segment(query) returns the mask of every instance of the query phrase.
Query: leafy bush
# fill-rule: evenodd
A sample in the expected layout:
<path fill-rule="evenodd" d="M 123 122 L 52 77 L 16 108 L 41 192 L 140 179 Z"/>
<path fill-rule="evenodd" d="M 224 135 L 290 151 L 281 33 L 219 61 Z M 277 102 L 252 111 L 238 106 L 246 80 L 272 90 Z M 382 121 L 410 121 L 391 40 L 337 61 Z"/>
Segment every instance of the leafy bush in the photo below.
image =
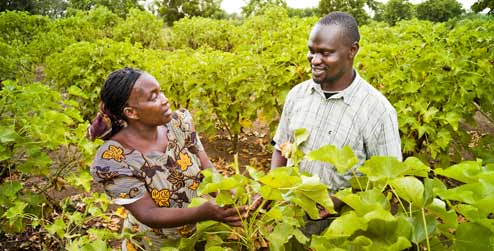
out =
<path fill-rule="evenodd" d="M 162 30 L 163 26 L 163 22 L 149 12 L 136 9 L 131 9 L 125 21 L 116 26 L 115 27 L 113 33 L 115 41 L 122 41 L 129 40 L 133 44 L 137 42 L 141 44 L 146 48 L 163 48 L 165 44 L 164 38 Z"/>
<path fill-rule="evenodd" d="M 70 176 L 75 177 L 79 174 L 80 170 L 86 167 L 93 154 L 94 146 L 85 139 L 85 126 L 81 124 L 82 119 L 77 109 L 77 104 L 72 101 L 63 101 L 60 94 L 39 83 L 23 85 L 10 81 L 4 81 L 0 94 L 1 119 L 0 126 L 0 152 L 1 178 L 10 177 L 2 186 L 0 197 L 1 202 L 0 211 L 1 231 L 23 231 L 26 221 L 25 213 L 40 216 L 42 203 L 49 203 L 51 200 L 46 200 L 47 190 Z M 89 172 L 80 176 L 80 180 L 74 184 L 83 184 L 89 190 L 89 179 L 81 182 L 83 177 L 90 177 Z M 40 182 L 25 182 L 27 178 L 31 178 L 42 175 Z M 64 152 L 63 157 L 56 156 L 58 151 Z"/>

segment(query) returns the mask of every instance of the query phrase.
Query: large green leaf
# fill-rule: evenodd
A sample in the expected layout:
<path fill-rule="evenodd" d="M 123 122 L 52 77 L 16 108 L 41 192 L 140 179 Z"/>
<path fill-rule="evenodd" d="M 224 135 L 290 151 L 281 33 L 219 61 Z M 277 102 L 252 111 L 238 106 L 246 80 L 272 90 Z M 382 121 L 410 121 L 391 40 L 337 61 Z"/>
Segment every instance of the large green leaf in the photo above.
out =
<path fill-rule="evenodd" d="M 494 232 L 493 232 L 481 225 L 476 223 L 464 223 L 459 225 L 456 231 L 456 236 L 455 243 L 456 251 L 490 250 L 494 250 Z"/>
<path fill-rule="evenodd" d="M 430 168 L 417 158 L 415 157 L 409 157 L 403 162 L 406 168 L 402 174 L 402 175 L 406 175 L 423 177 L 427 177 L 430 170 Z"/>
<path fill-rule="evenodd" d="M 421 181 L 414 177 L 408 176 L 406 177 L 402 177 L 396 178 L 390 181 L 390 184 L 396 192 L 399 197 L 413 204 L 411 205 L 417 207 L 422 207 L 423 203 L 424 193 L 424 187 Z"/>
<path fill-rule="evenodd" d="M 434 169 L 434 171 L 437 175 L 441 175 L 450 178 L 466 183 L 470 183 L 478 181 L 478 176 L 483 172 L 482 163 L 481 161 L 466 161 L 460 163 L 456 165 L 451 166 L 445 169 L 439 168 Z"/>
<path fill-rule="evenodd" d="M 359 168 L 359 171 L 363 173 L 368 177 L 370 181 L 376 182 L 377 181 L 387 181 L 388 179 L 392 179 L 400 176 L 404 172 L 405 168 L 402 162 L 398 161 L 396 158 L 390 157 L 378 156 L 374 156 L 370 158 L 372 159 L 366 161 L 363 166 Z"/>
<path fill-rule="evenodd" d="M 371 189 L 366 191 L 356 193 L 352 193 L 351 189 L 344 189 L 335 194 L 335 198 L 336 197 L 355 210 L 358 215 L 362 216 L 369 212 L 379 208 L 389 209 L 389 205 L 388 201 L 384 195 L 379 191 L 375 189 Z"/>
<path fill-rule="evenodd" d="M 282 168 L 277 168 L 272 170 L 266 175 L 260 178 L 259 181 L 264 184 L 270 186 L 274 188 L 289 188 L 301 183 L 301 178 L 297 175 L 291 175 L 295 172 L 291 169 L 293 168 L 285 167 L 280 167 Z"/>
<path fill-rule="evenodd" d="M 421 212 L 418 212 L 413 214 L 411 218 L 409 219 L 413 226 L 413 231 L 411 241 L 416 244 L 418 244 L 422 242 L 427 238 L 429 238 L 434 235 L 434 232 L 438 224 L 437 220 L 436 219 L 433 215 L 425 215 L 425 228 L 424 225 L 424 221 L 423 216 Z"/>
<path fill-rule="evenodd" d="M 363 218 L 358 216 L 354 211 L 349 211 L 351 212 L 346 213 L 332 221 L 330 225 L 326 231 L 323 236 L 329 239 L 345 237 L 347 238 L 351 236 L 358 230 L 367 230 L 367 221 Z"/>
<path fill-rule="evenodd" d="M 337 149 L 335 145 L 326 145 L 310 152 L 305 157 L 310 160 L 315 160 L 329 163 L 335 166 L 339 174 L 343 174 L 347 172 L 351 168 L 358 163 L 358 160 L 353 152 L 349 146 L 345 146 L 341 149 Z"/>

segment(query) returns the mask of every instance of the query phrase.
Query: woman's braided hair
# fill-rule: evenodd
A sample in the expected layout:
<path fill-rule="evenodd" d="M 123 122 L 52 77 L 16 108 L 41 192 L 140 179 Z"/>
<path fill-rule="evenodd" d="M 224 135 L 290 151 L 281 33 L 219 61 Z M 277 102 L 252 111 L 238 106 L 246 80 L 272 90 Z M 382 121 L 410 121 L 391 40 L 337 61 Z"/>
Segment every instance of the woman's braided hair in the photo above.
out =
<path fill-rule="evenodd" d="M 126 67 L 125 68 L 112 72 L 105 81 L 100 93 L 100 97 L 101 101 L 100 106 L 100 111 L 88 129 L 88 136 L 93 140 L 97 138 L 107 139 L 114 135 L 124 127 L 125 127 L 127 119 L 123 112 L 132 91 L 136 82 L 142 74 L 143 72 L 137 69 Z"/>

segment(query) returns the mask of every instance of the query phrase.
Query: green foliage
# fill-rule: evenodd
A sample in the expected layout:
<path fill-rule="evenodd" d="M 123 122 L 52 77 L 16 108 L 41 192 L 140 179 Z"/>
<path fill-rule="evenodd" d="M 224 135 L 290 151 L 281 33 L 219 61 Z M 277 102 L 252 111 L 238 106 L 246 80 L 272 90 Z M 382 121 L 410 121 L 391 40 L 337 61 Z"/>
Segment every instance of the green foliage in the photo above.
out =
<path fill-rule="evenodd" d="M 451 157 L 445 153 L 455 135 L 465 133 L 457 129 L 461 118 L 467 119 L 479 108 L 473 103 L 477 102 L 482 109 L 492 108 L 492 98 L 486 95 L 491 89 L 489 83 L 494 77 L 488 63 L 494 52 L 490 49 L 493 35 L 487 32 L 493 24 L 477 19 L 462 22 L 451 28 L 443 24 L 435 24 L 418 21 L 399 22 L 396 27 L 363 27 L 362 32 L 361 50 L 357 59 L 357 68 L 368 81 L 378 87 L 397 109 L 403 148 L 405 155 L 414 155 L 420 152 L 426 153 L 434 159 Z"/>
<path fill-rule="evenodd" d="M 189 48 L 196 49 L 204 47 L 222 51 L 230 51 L 240 42 L 238 38 L 238 27 L 233 24 L 229 21 L 223 20 L 218 20 L 200 17 L 194 17 L 190 18 L 186 17 L 174 23 L 168 43 L 171 48 L 178 49 Z"/>
<path fill-rule="evenodd" d="M 421 3 L 416 6 L 416 17 L 423 20 L 427 20 L 435 22 L 444 22 L 452 18 L 459 17 L 464 11 L 461 4 L 456 0 L 429 0 Z"/>
<path fill-rule="evenodd" d="M 242 8 L 242 15 L 246 17 L 248 17 L 254 15 L 262 15 L 265 10 L 274 7 L 281 7 L 286 9 L 287 5 L 285 0 L 249 0 L 246 5 Z"/>
<path fill-rule="evenodd" d="M 74 9 L 80 10 L 87 11 L 100 7 L 106 7 L 114 13 L 121 17 L 125 17 L 131 9 L 138 9 L 143 10 L 143 7 L 140 5 L 138 0 L 69 0 L 70 7 Z"/>
<path fill-rule="evenodd" d="M 365 24 L 369 22 L 369 16 L 363 7 L 366 7 L 372 9 L 376 9 L 375 1 L 371 0 L 319 0 L 319 6 L 320 16 L 325 16 L 331 12 L 338 11 L 346 12 L 352 15 L 356 19 L 359 24 Z"/>
<path fill-rule="evenodd" d="M 77 110 L 77 104 L 72 101 L 62 101 L 60 94 L 44 85 L 37 83 L 23 85 L 10 81 L 4 81 L 0 96 L 1 117 L 0 128 L 0 163 L 2 167 L 1 176 L 19 176 L 18 180 L 10 180 L 2 185 L 0 216 L 2 224 L 2 231 L 13 232 L 19 232 L 24 230 L 27 215 L 40 216 L 42 204 L 47 202 L 45 191 L 55 186 L 71 173 L 76 176 L 81 169 L 86 166 L 94 151 L 94 145 L 84 139 L 85 129 L 81 123 L 82 119 Z M 24 184 L 25 177 L 35 177 L 43 176 L 46 182 Z M 60 152 L 64 152 L 65 156 L 59 157 Z"/>
<path fill-rule="evenodd" d="M 99 101 L 99 91 L 109 73 L 126 66 L 140 68 L 154 74 L 152 66 L 146 67 L 147 62 L 152 62 L 157 68 L 159 65 L 159 54 L 155 52 L 143 50 L 139 45 L 134 46 L 127 42 L 114 42 L 113 40 L 106 39 L 99 40 L 94 43 L 84 42 L 77 43 L 66 47 L 63 52 L 53 54 L 48 58 L 46 63 L 47 67 L 46 73 L 48 82 L 56 88 L 64 92 L 68 92 L 78 100 L 82 109 L 81 113 L 85 119 L 90 120 L 97 112 L 97 104 Z M 82 90 L 82 92 L 69 92 L 70 87 Z"/>
<path fill-rule="evenodd" d="M 164 22 L 171 26 L 174 22 L 179 20 L 185 17 L 192 17 L 197 16 L 213 18 L 218 19 L 226 17 L 226 13 L 220 8 L 221 1 L 217 0 L 209 0 L 187 1 L 179 0 L 175 1 L 159 0 L 155 0 L 154 4 L 155 3 L 159 16 L 163 18 Z"/>
<path fill-rule="evenodd" d="M 114 27 L 113 36 L 114 34 L 114 40 L 119 41 L 123 41 L 128 40 L 132 43 L 140 42 L 145 48 L 160 48 L 164 47 L 165 40 L 164 42 L 162 30 L 163 25 L 162 21 L 155 17 L 155 16 L 148 12 L 136 9 L 131 9 L 125 21 Z"/>
<path fill-rule="evenodd" d="M 382 12 L 383 20 L 385 21 L 391 25 L 395 25 L 395 23 L 401 20 L 406 20 L 410 19 L 414 16 L 413 9 L 413 5 L 407 0 L 390 0 L 385 4 L 383 14 Z"/>
<path fill-rule="evenodd" d="M 49 16 L 54 18 L 62 16 L 67 7 L 67 2 L 63 0 L 5 0 L 0 3 L 0 12 L 11 10 L 9 11 L 25 11 L 34 14 Z"/>
<path fill-rule="evenodd" d="M 477 13 L 484 11 L 485 9 L 489 9 L 488 14 L 490 15 L 494 14 L 494 2 L 491 0 L 477 0 L 471 7 L 472 11 L 476 12 Z"/>
<path fill-rule="evenodd" d="M 4 12 L 0 12 L 0 39 L 8 43 L 17 43 L 18 40 L 21 45 L 29 43 L 33 37 L 39 33 L 47 32 L 47 24 L 49 23 L 49 19 L 50 18 L 36 15 L 31 15 L 26 12 L 6 11 Z"/>

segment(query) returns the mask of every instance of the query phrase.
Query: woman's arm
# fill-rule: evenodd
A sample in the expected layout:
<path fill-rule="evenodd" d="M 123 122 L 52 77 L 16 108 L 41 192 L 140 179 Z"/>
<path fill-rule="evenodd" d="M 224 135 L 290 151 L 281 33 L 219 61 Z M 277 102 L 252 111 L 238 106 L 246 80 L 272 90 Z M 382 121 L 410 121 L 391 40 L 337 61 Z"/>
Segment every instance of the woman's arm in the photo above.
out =
<path fill-rule="evenodd" d="M 131 204 L 124 205 L 125 208 L 131 212 L 134 217 L 142 223 L 153 228 L 165 228 L 176 227 L 188 224 L 193 224 L 201 221 L 212 220 L 226 223 L 232 226 L 241 226 L 241 219 L 246 218 L 247 216 L 247 208 L 243 207 L 238 209 L 234 208 L 220 207 L 212 202 L 210 201 L 207 202 L 198 207 L 190 208 L 173 208 L 157 207 L 155 203 L 147 192 L 143 197 Z"/>
<path fill-rule="evenodd" d="M 200 166 L 201 170 L 203 170 L 207 168 L 213 168 L 214 166 L 212 162 L 210 160 L 206 152 L 204 151 L 199 151 L 197 154 L 200 160 Z"/>

